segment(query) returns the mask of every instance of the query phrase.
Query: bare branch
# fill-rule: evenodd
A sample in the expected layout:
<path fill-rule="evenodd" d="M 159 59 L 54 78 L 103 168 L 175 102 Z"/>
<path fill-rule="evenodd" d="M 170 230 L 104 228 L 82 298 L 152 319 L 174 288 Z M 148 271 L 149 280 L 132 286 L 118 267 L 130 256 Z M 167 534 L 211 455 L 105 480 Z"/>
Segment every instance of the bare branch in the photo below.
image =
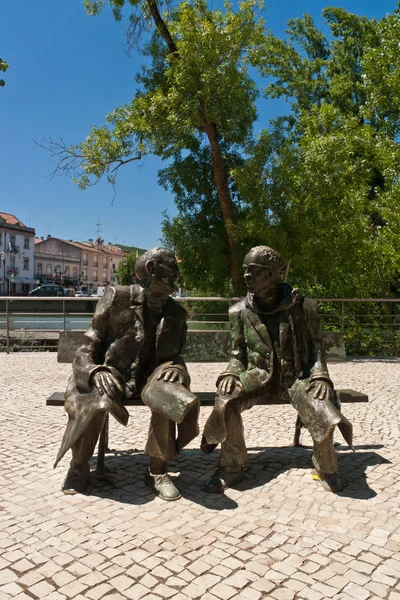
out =
<path fill-rule="evenodd" d="M 85 187 L 96 185 L 104 174 L 117 173 L 120 167 L 131 162 L 143 159 L 141 150 L 134 156 L 128 159 L 104 158 L 102 166 L 102 173 L 97 177 L 95 181 L 89 181 L 88 176 L 88 171 L 85 167 L 87 164 L 87 157 L 82 154 L 79 146 L 68 146 L 61 135 L 56 140 L 44 138 L 43 143 L 33 140 L 35 144 L 49 152 L 55 167 L 53 171 L 49 176 L 51 179 L 59 175 L 66 175 L 73 179 L 81 180 L 85 175 Z M 110 174 L 108 177 L 109 182 L 113 184 L 114 174 L 111 178 Z"/>

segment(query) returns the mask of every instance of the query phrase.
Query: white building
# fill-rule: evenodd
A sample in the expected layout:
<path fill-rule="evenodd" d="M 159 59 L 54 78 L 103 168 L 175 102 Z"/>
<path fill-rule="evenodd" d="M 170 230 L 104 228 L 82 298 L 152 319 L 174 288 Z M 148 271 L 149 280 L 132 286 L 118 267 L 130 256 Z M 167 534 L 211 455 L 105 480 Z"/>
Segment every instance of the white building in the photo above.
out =
<path fill-rule="evenodd" d="M 35 286 L 34 271 L 34 245 L 35 231 L 33 228 L 27 227 L 17 218 L 11 214 L 0 212 L 0 289 L 2 295 L 26 295 Z"/>

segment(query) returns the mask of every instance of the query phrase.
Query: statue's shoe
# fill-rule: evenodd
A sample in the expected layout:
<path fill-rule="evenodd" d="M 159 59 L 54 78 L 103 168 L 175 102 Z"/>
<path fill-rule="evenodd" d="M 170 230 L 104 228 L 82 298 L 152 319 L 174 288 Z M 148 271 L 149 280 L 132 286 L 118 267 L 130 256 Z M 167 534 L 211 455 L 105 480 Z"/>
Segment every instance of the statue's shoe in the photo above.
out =
<path fill-rule="evenodd" d="M 70 467 L 68 471 L 65 479 L 61 488 L 64 494 L 71 494 L 82 493 L 87 489 L 89 482 L 90 470 L 89 463 L 79 468 L 75 467 Z"/>
<path fill-rule="evenodd" d="M 318 470 L 315 470 L 321 483 L 325 490 L 335 493 L 342 491 L 344 487 L 340 478 L 338 472 L 331 474 L 324 473 Z"/>
<path fill-rule="evenodd" d="M 167 473 L 161 474 L 151 474 L 148 470 L 145 475 L 145 481 L 148 486 L 162 499 L 168 501 L 173 501 L 181 498 L 181 494 L 175 486 L 170 477 Z"/>
<path fill-rule="evenodd" d="M 204 492 L 213 493 L 221 493 L 227 488 L 231 487 L 235 485 L 243 480 L 243 467 L 240 467 L 237 471 L 229 472 L 219 467 L 202 488 Z"/>

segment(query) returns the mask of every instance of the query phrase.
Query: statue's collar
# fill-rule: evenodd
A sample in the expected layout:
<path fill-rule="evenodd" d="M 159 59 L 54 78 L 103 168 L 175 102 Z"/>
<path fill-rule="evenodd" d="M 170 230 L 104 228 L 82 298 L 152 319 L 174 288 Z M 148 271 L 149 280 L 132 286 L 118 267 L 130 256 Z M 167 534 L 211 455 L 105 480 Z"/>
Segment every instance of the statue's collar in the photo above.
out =
<path fill-rule="evenodd" d="M 282 311 L 287 310 L 300 303 L 303 299 L 300 293 L 300 290 L 285 283 L 280 283 L 278 289 L 278 303 L 273 309 L 267 309 L 260 306 L 255 295 L 255 294 L 249 292 L 246 297 L 245 301 L 247 308 L 248 308 L 259 314 L 266 315 L 273 315 Z"/>

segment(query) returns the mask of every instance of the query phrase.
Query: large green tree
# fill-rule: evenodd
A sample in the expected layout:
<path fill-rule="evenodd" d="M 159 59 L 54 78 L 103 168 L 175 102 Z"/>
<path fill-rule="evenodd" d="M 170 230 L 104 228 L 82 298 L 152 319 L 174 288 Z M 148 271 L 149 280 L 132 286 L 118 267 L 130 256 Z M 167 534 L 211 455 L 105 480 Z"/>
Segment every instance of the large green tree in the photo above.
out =
<path fill-rule="evenodd" d="M 264 25 L 258 14 L 257 0 L 245 0 L 236 11 L 228 2 L 222 10 L 210 10 L 204 0 L 183 1 L 163 15 L 157 0 L 108 0 L 117 19 L 123 19 L 124 8 L 131 7 L 129 36 L 131 43 L 137 42 L 139 34 L 146 27 L 153 31 L 150 41 L 140 48 L 151 60 L 150 66 L 144 67 L 137 77 L 140 88 L 130 104 L 117 108 L 107 117 L 108 125 L 93 128 L 86 140 L 76 146 L 67 147 L 61 142 L 51 146 L 59 160 L 59 169 L 71 173 L 83 189 L 104 175 L 114 182 L 117 168 L 148 152 L 179 163 L 187 153 L 201 152 L 205 143 L 208 149 L 213 185 L 223 223 L 222 234 L 226 241 L 229 267 L 233 290 L 238 293 L 241 284 L 238 266 L 240 254 L 237 232 L 237 212 L 231 187 L 230 168 L 225 151 L 242 148 L 248 141 L 257 115 L 255 106 L 257 88 L 249 74 L 249 66 L 258 64 L 259 50 L 264 41 Z M 85 5 L 89 13 L 98 14 L 105 2 L 86 0 Z"/>
<path fill-rule="evenodd" d="M 300 283 L 311 293 L 335 296 L 387 295 L 394 291 L 400 270 L 399 219 L 399 148 L 396 137 L 399 123 L 395 91 L 398 69 L 395 50 L 400 41 L 398 11 L 379 22 L 355 15 L 338 8 L 328 8 L 323 13 L 331 34 L 330 39 L 316 28 L 311 16 L 290 20 L 285 41 L 271 34 L 267 38 L 263 72 L 272 80 L 266 88 L 266 97 L 283 98 L 288 102 L 290 109 L 286 117 L 278 119 L 250 145 L 249 158 L 234 174 L 241 194 L 251 208 L 248 214 L 247 226 L 250 231 L 256 231 L 281 252 L 291 270 L 291 278 Z M 385 31 L 390 40 L 391 54 L 386 52 Z"/>

